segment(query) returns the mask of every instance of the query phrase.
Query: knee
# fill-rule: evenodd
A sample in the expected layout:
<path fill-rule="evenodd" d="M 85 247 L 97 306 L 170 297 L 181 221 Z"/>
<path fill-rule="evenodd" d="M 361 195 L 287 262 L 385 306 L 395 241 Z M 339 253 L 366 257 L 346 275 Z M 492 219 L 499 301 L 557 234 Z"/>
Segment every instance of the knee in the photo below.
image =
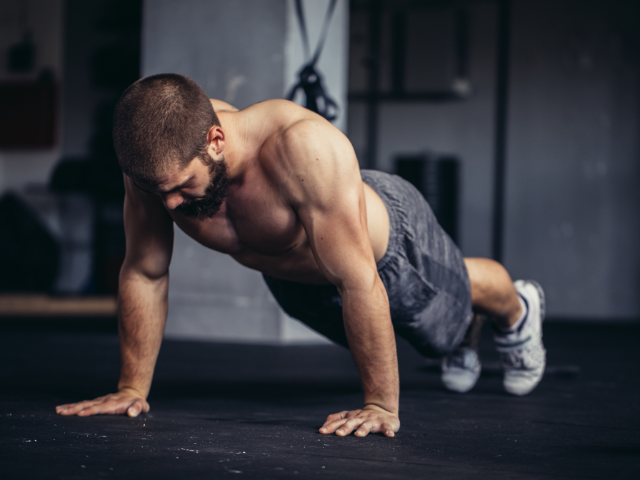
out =
<path fill-rule="evenodd" d="M 472 290 L 481 290 L 486 284 L 493 277 L 492 272 L 495 272 L 497 268 L 502 267 L 499 263 L 491 259 L 483 258 L 465 258 L 464 260 L 467 270 L 470 284 Z"/>
<path fill-rule="evenodd" d="M 498 300 L 498 296 L 504 295 L 508 296 L 511 291 L 507 292 L 504 287 L 507 285 L 512 286 L 511 280 L 505 268 L 498 262 L 494 260 L 485 258 L 464 258 L 467 269 L 471 290 L 473 303 L 476 304 L 486 298 L 491 296 L 494 300 Z"/>

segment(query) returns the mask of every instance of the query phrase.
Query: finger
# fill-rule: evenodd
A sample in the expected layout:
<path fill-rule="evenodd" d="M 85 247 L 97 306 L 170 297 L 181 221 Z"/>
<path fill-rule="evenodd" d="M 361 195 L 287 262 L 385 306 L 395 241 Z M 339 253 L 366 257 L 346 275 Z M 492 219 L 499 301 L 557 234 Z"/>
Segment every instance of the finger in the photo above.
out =
<path fill-rule="evenodd" d="M 56 406 L 56 413 L 59 413 L 60 411 L 65 410 L 77 404 L 78 403 L 68 403 L 70 404 L 65 404 Z"/>
<path fill-rule="evenodd" d="M 129 403 L 122 403 L 122 401 L 116 401 L 112 400 L 110 401 L 102 402 L 102 403 L 87 407 L 76 414 L 79 416 L 89 416 L 99 414 L 109 414 L 124 413 Z"/>
<path fill-rule="evenodd" d="M 124 414 L 130 406 L 136 399 L 131 397 L 123 399 L 111 399 L 95 405 L 89 406 L 77 413 L 78 416 L 87 416 L 99 414 Z"/>
<path fill-rule="evenodd" d="M 96 398 L 92 400 L 87 400 L 80 402 L 71 403 L 57 406 L 56 409 L 57 413 L 60 410 L 65 410 L 70 408 L 87 404 L 97 403 L 101 402 L 109 396 L 102 396 Z"/>
<path fill-rule="evenodd" d="M 321 433 L 333 433 L 335 429 L 330 429 L 330 425 L 335 422 L 345 419 L 349 412 L 347 411 L 343 411 L 338 413 L 329 415 L 327 419 L 319 431 Z M 345 422 L 341 422 L 341 424 Z"/>
<path fill-rule="evenodd" d="M 340 436 L 345 436 L 351 434 L 355 428 L 356 428 L 364 422 L 364 419 L 356 417 L 353 417 L 345 422 L 345 424 L 337 430 L 336 429 L 336 434 Z"/>
<path fill-rule="evenodd" d="M 361 437 L 364 437 L 368 435 L 371 431 L 373 427 L 372 423 L 368 421 L 366 421 L 360 425 L 354 435 Z"/>
<path fill-rule="evenodd" d="M 343 411 L 338 413 L 329 415 L 326 420 L 324 424 L 325 425 L 326 425 L 334 421 L 346 418 L 349 413 L 348 411 Z"/>
<path fill-rule="evenodd" d="M 142 412 L 144 408 L 143 401 L 139 399 L 135 401 L 128 407 L 126 412 L 129 417 L 136 417 Z"/>
<path fill-rule="evenodd" d="M 71 415 L 75 414 L 83 409 L 96 403 L 96 400 L 88 400 L 73 404 L 69 404 L 64 406 L 58 410 L 56 408 L 58 414 L 65 415 Z"/>
<path fill-rule="evenodd" d="M 56 409 L 56 413 L 60 413 L 64 411 L 78 407 L 82 405 L 86 405 L 91 401 L 82 401 L 84 402 L 71 403 L 57 406 Z"/>
<path fill-rule="evenodd" d="M 395 437 L 395 432 L 392 426 L 388 424 L 384 423 L 381 427 L 380 431 L 387 437 Z"/>
<path fill-rule="evenodd" d="M 344 425 L 347 421 L 346 419 L 341 419 L 333 422 L 327 425 L 326 425 L 320 429 L 320 433 L 326 434 L 333 433 L 339 428 Z"/>

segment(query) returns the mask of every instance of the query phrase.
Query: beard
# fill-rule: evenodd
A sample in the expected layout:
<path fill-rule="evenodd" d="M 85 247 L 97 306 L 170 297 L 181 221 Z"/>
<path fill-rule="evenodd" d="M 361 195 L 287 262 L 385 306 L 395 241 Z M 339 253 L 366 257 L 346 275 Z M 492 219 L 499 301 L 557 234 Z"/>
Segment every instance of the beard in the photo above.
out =
<path fill-rule="evenodd" d="M 204 159 L 206 163 L 210 163 L 210 182 L 205 192 L 205 196 L 199 199 L 183 203 L 175 209 L 180 212 L 186 217 L 202 220 L 213 217 L 220 209 L 229 194 L 230 181 L 224 157 L 218 161 L 213 160 L 211 156 L 207 154 L 208 158 Z"/>

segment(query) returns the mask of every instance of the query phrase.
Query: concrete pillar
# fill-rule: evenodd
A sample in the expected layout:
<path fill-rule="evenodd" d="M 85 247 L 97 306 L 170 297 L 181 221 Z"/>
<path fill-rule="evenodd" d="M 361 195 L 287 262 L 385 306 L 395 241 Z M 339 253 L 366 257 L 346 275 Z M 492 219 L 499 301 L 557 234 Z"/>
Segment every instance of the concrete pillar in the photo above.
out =
<path fill-rule="evenodd" d="M 145 0 L 143 13 L 142 76 L 168 72 L 184 74 L 196 80 L 212 98 L 223 99 L 240 109 L 269 98 L 282 98 L 294 82 L 297 69 L 302 65 L 302 51 L 293 0 Z M 229 257 L 207 249 L 192 240 L 177 228 L 171 271 L 169 316 L 166 333 L 170 337 L 210 340 L 272 343 L 293 342 L 320 342 L 323 338 L 283 314 L 272 297 L 259 273 L 241 266 Z M 331 94 L 341 106 L 341 117 L 337 121 L 338 126 L 344 128 L 346 120 L 348 1 L 340 0 L 333 19 L 329 37 L 319 65 Z M 310 43 L 314 46 L 326 10 L 327 0 L 304 1 L 307 12 L 307 25 L 310 32 Z"/>

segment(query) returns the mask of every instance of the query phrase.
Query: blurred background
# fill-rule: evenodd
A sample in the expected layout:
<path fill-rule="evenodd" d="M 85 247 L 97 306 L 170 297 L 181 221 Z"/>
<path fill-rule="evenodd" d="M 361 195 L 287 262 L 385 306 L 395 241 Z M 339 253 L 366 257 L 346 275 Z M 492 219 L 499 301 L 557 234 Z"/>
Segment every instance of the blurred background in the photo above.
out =
<path fill-rule="evenodd" d="M 210 96 L 243 108 L 261 100 L 290 97 L 302 105 L 315 104 L 352 142 L 362 167 L 400 174 L 419 187 L 465 256 L 493 257 L 503 262 L 514 278 L 535 278 L 546 288 L 550 320 L 616 322 L 640 319 L 640 12 L 639 3 L 632 0 L 336 0 L 301 0 L 299 12 L 293 0 L 0 0 L 0 315 L 4 318 L 114 318 L 118 273 L 125 251 L 122 221 L 123 185 L 111 139 L 113 107 L 124 89 L 139 77 L 165 72 L 181 73 L 195 79 Z M 232 259 L 205 249 L 176 229 L 167 337 L 260 343 L 321 342 L 325 340 L 280 312 L 258 273 L 235 264 Z M 321 81 L 322 91 L 292 90 L 319 43 L 323 46 L 314 72 Z M 308 49 L 300 26 L 303 18 L 308 36 Z"/>

